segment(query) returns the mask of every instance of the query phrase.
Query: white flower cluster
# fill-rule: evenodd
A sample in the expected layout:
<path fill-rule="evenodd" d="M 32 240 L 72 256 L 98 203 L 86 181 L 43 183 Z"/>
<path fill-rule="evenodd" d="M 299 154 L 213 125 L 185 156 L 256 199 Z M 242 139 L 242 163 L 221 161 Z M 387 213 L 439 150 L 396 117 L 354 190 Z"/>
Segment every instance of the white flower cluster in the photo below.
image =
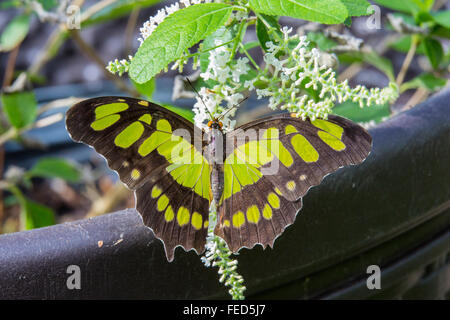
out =
<path fill-rule="evenodd" d="M 128 58 L 128 60 L 124 59 L 119 60 L 117 59 L 110 61 L 106 67 L 107 70 L 114 74 L 118 73 L 120 77 L 121 75 L 122 77 L 123 73 L 128 72 L 130 64 L 131 61 L 133 57 L 130 55 Z"/>
<path fill-rule="evenodd" d="M 374 88 L 370 89 L 360 85 L 353 89 L 348 85 L 347 80 L 341 83 L 337 83 L 336 74 L 332 68 L 319 64 L 320 52 L 316 47 L 310 50 L 305 36 L 288 36 L 292 29 L 283 27 L 283 40 L 278 44 L 267 42 L 268 52 L 264 57 L 266 64 L 266 74 L 261 74 L 258 79 L 268 83 L 267 87 L 263 89 L 257 89 L 258 98 L 269 97 L 269 107 L 273 109 L 278 108 L 295 113 L 303 119 L 309 118 L 313 120 L 317 118 L 326 118 L 330 112 L 335 103 L 341 103 L 347 100 L 358 102 L 360 106 L 385 103 L 397 99 L 398 91 L 396 85 L 392 83 L 385 89 Z M 317 92 L 320 100 L 316 101 L 300 90 L 303 85 L 305 90 L 310 88 Z M 298 42 L 294 49 L 289 49 L 289 45 Z M 269 73 L 269 65 L 273 71 Z M 284 57 L 277 57 L 280 53 Z"/>
<path fill-rule="evenodd" d="M 241 85 L 240 80 L 241 76 L 246 75 L 250 69 L 248 64 L 249 60 L 245 57 L 230 60 L 231 56 L 231 49 L 227 46 L 219 46 L 223 43 L 217 42 L 214 44 L 219 47 L 209 52 L 209 63 L 207 69 L 199 76 L 205 81 L 213 80 L 215 84 L 212 89 L 202 88 L 199 93 L 201 97 L 197 97 L 197 101 L 193 108 L 195 115 L 194 120 L 197 126 L 201 127 L 205 127 L 205 123 L 210 119 L 209 113 L 213 115 L 225 114 L 222 120 L 224 131 L 232 130 L 235 124 L 235 120 L 230 119 L 234 116 L 238 103 L 244 98 L 243 94 L 238 92 Z"/>
<path fill-rule="evenodd" d="M 247 289 L 243 284 L 244 280 L 242 276 L 237 273 L 236 269 L 239 261 L 231 259 L 232 252 L 228 248 L 226 242 L 221 238 L 213 234 L 217 219 L 217 214 L 215 208 L 215 204 L 212 204 L 210 208 L 209 217 L 208 235 L 207 239 L 205 256 L 201 258 L 202 262 L 208 267 L 212 266 L 219 268 L 218 272 L 220 276 L 219 282 L 224 283 L 224 285 L 230 287 L 229 293 L 234 300 L 243 300 L 244 298 L 243 292 Z"/>
<path fill-rule="evenodd" d="M 143 41 L 150 36 L 160 23 L 162 23 L 167 17 L 180 9 L 180 3 L 184 5 L 184 7 L 188 7 L 195 4 L 206 3 L 211 3 L 213 0 L 181 0 L 173 4 L 165 7 L 159 10 L 156 15 L 149 18 L 143 25 L 140 29 L 141 36 L 138 40 L 142 46 Z"/>

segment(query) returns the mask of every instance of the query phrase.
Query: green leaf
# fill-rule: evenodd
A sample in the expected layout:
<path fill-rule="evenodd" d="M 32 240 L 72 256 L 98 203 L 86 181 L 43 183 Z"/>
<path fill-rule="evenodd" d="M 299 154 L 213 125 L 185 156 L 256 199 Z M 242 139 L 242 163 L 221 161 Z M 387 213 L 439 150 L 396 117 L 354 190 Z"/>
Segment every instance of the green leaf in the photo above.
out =
<path fill-rule="evenodd" d="M 387 8 L 389 8 L 393 10 L 405 12 L 410 13 L 414 13 L 420 11 L 420 8 L 411 0 L 375 0 L 373 1 Z"/>
<path fill-rule="evenodd" d="M 434 76 L 433 74 L 427 73 L 422 73 L 422 74 L 409 81 L 404 83 L 401 87 L 401 92 L 405 91 L 409 89 L 418 88 L 424 88 L 431 91 L 435 91 L 439 89 L 440 88 L 445 86 L 447 82 L 447 79 Z"/>
<path fill-rule="evenodd" d="M 361 16 L 368 15 L 373 13 L 373 10 L 369 9 L 370 5 L 371 5 L 368 1 L 364 0 L 340 0 L 345 6 L 347 8 L 348 14 L 349 17 L 354 16 Z"/>
<path fill-rule="evenodd" d="M 81 175 L 78 169 L 74 165 L 63 159 L 57 158 L 42 158 L 27 172 L 27 176 L 30 177 L 56 178 L 60 178 L 69 182 L 75 183 L 79 181 Z"/>
<path fill-rule="evenodd" d="M 351 63 L 358 62 L 364 62 L 369 64 L 383 72 L 391 81 L 395 80 L 392 62 L 388 59 L 379 55 L 374 51 L 368 52 L 350 52 L 343 54 L 339 55 L 339 60 L 342 62 L 347 62 Z"/>
<path fill-rule="evenodd" d="M 401 37 L 401 38 L 389 44 L 389 48 L 390 47 L 396 50 L 404 53 L 408 52 L 411 45 L 412 36 L 408 34 L 408 36 Z M 418 46 L 415 53 L 425 55 L 425 51 L 424 46 L 422 41 L 421 41 Z"/>
<path fill-rule="evenodd" d="M 446 11 L 441 11 L 432 13 L 433 18 L 435 22 L 442 26 L 447 27 L 445 28 L 450 28 L 450 10 L 444 10 Z"/>
<path fill-rule="evenodd" d="M 432 7 L 434 3 L 435 0 L 412 0 L 412 2 L 416 4 L 418 8 L 424 12 L 428 12 Z"/>
<path fill-rule="evenodd" d="M 45 10 L 48 11 L 49 11 L 53 8 L 58 4 L 58 1 L 56 0 L 40 0 L 37 2 L 40 2 Z"/>
<path fill-rule="evenodd" d="M 352 23 L 352 19 L 351 17 L 347 17 L 344 21 L 343 24 L 348 27 L 351 27 Z"/>
<path fill-rule="evenodd" d="M 28 33 L 30 25 L 30 15 L 21 15 L 16 17 L 11 21 L 9 23 L 4 30 L 0 37 L 0 52 L 10 51 L 15 48 L 18 44 L 22 42 Z"/>
<path fill-rule="evenodd" d="M 17 128 L 22 128 L 32 123 L 36 119 L 37 113 L 37 102 L 33 91 L 28 92 L 2 93 L 1 96 L 1 101 L 5 112 L 11 125 Z"/>
<path fill-rule="evenodd" d="M 389 104 L 381 105 L 375 105 L 368 107 L 361 108 L 358 103 L 350 101 L 345 102 L 336 106 L 332 110 L 333 114 L 339 115 L 349 119 L 356 122 L 364 122 L 375 121 L 376 123 L 380 122 L 384 118 L 389 116 L 390 114 Z"/>
<path fill-rule="evenodd" d="M 165 104 L 161 104 L 162 106 L 171 111 L 174 112 L 179 115 L 192 122 L 195 121 L 193 120 L 195 115 L 193 111 L 191 109 L 183 108 L 182 107 Z"/>
<path fill-rule="evenodd" d="M 13 7 L 18 7 L 22 5 L 21 1 L 19 0 L 6 0 L 0 3 L 0 9 L 7 9 Z"/>
<path fill-rule="evenodd" d="M 267 15 L 262 14 L 257 18 L 256 25 L 256 34 L 259 42 L 264 51 L 267 51 L 268 47 L 267 47 L 266 43 L 271 41 L 275 43 L 277 42 L 274 36 L 274 31 L 280 38 L 281 34 L 280 26 L 278 22 L 278 17 Z"/>
<path fill-rule="evenodd" d="M 439 41 L 429 37 L 426 37 L 423 42 L 425 53 L 427 56 L 433 69 L 437 69 L 442 60 L 444 56 L 444 53 L 443 48 L 440 42 Z"/>
<path fill-rule="evenodd" d="M 149 7 L 157 3 L 161 2 L 161 0 L 116 0 L 101 10 L 92 15 L 91 17 L 82 23 L 82 27 L 84 27 L 112 20 L 123 17 L 129 14 L 132 10 L 138 6 L 142 8 Z"/>
<path fill-rule="evenodd" d="M 450 39 L 450 28 L 445 27 L 438 25 L 436 25 L 433 29 L 430 34 L 430 36 L 434 36 L 444 38 Z"/>
<path fill-rule="evenodd" d="M 12 195 L 10 195 L 5 197 L 4 196 L 3 203 L 4 207 L 8 208 L 9 207 L 13 206 L 20 203 L 16 196 Z"/>
<path fill-rule="evenodd" d="M 131 81 L 138 92 L 146 98 L 150 100 L 156 88 L 156 82 L 155 78 L 152 78 L 152 79 L 142 84 L 138 83 L 133 80 L 131 80 Z"/>
<path fill-rule="evenodd" d="M 337 45 L 337 44 L 334 40 L 330 39 L 327 37 L 321 32 L 309 32 L 307 35 L 307 39 L 312 42 L 313 42 L 323 51 L 327 51 L 331 49 Z"/>
<path fill-rule="evenodd" d="M 197 43 L 216 30 L 227 21 L 232 11 L 232 7 L 226 4 L 220 3 L 207 3 L 194 5 L 178 11 L 174 13 L 165 19 L 144 42 L 138 50 L 131 63 L 129 72 L 129 76 L 135 81 L 139 83 L 147 82 L 157 74 L 171 62 L 180 57 L 183 52 Z"/>
<path fill-rule="evenodd" d="M 416 14 L 415 15 L 415 20 L 416 24 L 420 26 L 427 22 L 431 22 L 432 24 L 433 20 L 434 20 L 432 15 L 428 12 L 425 11 L 421 11 Z"/>
<path fill-rule="evenodd" d="M 322 23 L 327 24 L 336 24 L 344 22 L 348 15 L 347 9 L 341 1 L 337 0 L 323 0 L 319 1 L 315 0 L 250 0 L 249 3 L 250 7 L 256 12 L 274 16 L 285 16 Z"/>
<path fill-rule="evenodd" d="M 55 215 L 52 209 L 48 207 L 28 199 L 24 198 L 25 203 L 23 204 L 21 209 L 22 211 L 22 217 L 25 217 L 25 227 L 27 230 L 37 228 L 49 226 L 55 224 Z"/>

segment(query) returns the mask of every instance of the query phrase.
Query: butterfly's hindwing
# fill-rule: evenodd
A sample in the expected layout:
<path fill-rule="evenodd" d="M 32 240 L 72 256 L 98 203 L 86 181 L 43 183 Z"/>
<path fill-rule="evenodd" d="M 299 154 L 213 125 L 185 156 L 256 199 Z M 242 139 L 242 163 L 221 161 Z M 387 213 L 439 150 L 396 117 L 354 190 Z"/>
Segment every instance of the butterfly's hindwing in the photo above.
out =
<path fill-rule="evenodd" d="M 107 159 L 109 167 L 117 171 L 121 180 L 136 193 L 136 208 L 143 217 L 144 223 L 154 230 L 156 236 L 164 241 L 167 258 L 173 260 L 173 250 L 178 244 L 189 250 L 193 248 L 198 252 L 203 252 L 206 235 L 204 226 L 207 222 L 210 198 L 209 171 L 209 164 L 193 144 L 194 128 L 193 124 L 170 111 L 147 101 L 121 97 L 101 97 L 83 101 L 68 110 L 66 123 L 67 128 L 73 139 L 90 145 Z M 186 130 L 191 138 L 190 142 L 172 132 L 178 129 Z M 159 188 L 161 192 L 157 195 L 155 187 Z M 170 211 L 169 207 L 173 209 L 173 218 Z"/>
<path fill-rule="evenodd" d="M 273 244 L 274 239 L 289 225 L 294 221 L 296 213 L 301 207 L 301 199 L 312 186 L 318 185 L 325 176 L 343 166 L 360 163 L 366 158 L 371 148 L 371 137 L 363 128 L 341 117 L 331 116 L 326 120 L 306 121 L 284 114 L 251 122 L 228 134 L 226 139 L 233 139 L 233 148 L 226 152 L 224 163 L 225 181 L 224 191 L 219 209 L 219 223 L 216 228 L 216 234 L 223 236 L 234 252 L 243 246 L 250 248 L 259 243 L 264 246 Z M 244 134 L 239 129 L 245 131 L 252 128 L 258 132 L 257 138 Z M 264 219 L 264 208 L 271 207 L 272 215 L 270 219 Z M 269 203 L 276 204 L 280 203 L 280 208 L 275 210 Z M 270 168 L 276 168 L 275 172 L 266 169 Z M 239 223 L 233 224 L 233 218 Z M 270 222 L 274 228 L 269 229 Z M 238 171 L 238 176 L 233 172 Z"/>

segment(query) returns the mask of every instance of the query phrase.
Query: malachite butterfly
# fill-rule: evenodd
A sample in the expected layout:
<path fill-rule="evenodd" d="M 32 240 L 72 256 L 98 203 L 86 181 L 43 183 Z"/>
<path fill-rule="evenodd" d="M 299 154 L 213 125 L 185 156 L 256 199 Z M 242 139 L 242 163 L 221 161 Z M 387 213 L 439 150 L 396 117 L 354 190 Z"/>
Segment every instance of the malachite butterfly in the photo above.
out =
<path fill-rule="evenodd" d="M 214 232 L 225 240 L 232 251 L 236 252 L 243 247 L 250 248 L 257 244 L 273 246 L 274 241 L 295 218 L 302 205 L 302 198 L 311 187 L 320 183 L 323 177 L 343 166 L 361 163 L 368 155 L 371 149 L 372 139 L 366 130 L 344 118 L 330 115 L 328 120 L 303 120 L 287 113 L 272 116 L 250 122 L 230 132 L 222 134 L 220 123 L 215 118 L 210 124 L 210 130 L 202 130 L 186 119 L 156 104 L 138 99 L 108 96 L 85 100 L 68 109 L 66 122 L 67 128 L 73 140 L 91 145 L 107 159 L 109 167 L 118 172 L 120 178 L 136 195 L 136 210 L 142 215 L 144 224 L 152 229 L 155 235 L 164 242 L 167 259 L 172 262 L 176 246 L 199 253 L 204 251 L 208 227 L 209 208 L 212 201 L 217 204 L 218 216 Z"/>

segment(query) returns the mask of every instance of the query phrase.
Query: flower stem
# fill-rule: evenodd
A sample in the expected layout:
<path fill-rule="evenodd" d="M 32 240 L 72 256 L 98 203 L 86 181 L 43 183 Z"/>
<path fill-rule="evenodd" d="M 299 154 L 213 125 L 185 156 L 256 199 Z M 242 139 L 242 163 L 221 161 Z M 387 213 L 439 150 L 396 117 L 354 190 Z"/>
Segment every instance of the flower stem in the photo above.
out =
<path fill-rule="evenodd" d="M 242 31 L 246 29 L 248 22 L 244 20 L 243 20 L 240 25 L 238 31 L 238 32 L 234 40 L 234 42 L 230 57 L 228 61 L 231 62 L 234 57 L 236 53 L 237 49 L 237 48 L 241 42 L 242 36 Z"/>
<path fill-rule="evenodd" d="M 396 80 L 397 85 L 400 87 L 400 86 L 403 82 L 406 74 L 413 59 L 417 48 L 418 40 L 417 36 L 413 35 L 411 39 L 411 44 L 407 54 L 403 62 L 401 69 L 398 74 Z"/>
<path fill-rule="evenodd" d="M 243 51 L 250 61 L 255 68 L 256 70 L 261 71 L 260 67 L 258 65 L 251 56 L 245 48 L 245 46 L 241 43 L 240 42 L 240 46 Z"/>

